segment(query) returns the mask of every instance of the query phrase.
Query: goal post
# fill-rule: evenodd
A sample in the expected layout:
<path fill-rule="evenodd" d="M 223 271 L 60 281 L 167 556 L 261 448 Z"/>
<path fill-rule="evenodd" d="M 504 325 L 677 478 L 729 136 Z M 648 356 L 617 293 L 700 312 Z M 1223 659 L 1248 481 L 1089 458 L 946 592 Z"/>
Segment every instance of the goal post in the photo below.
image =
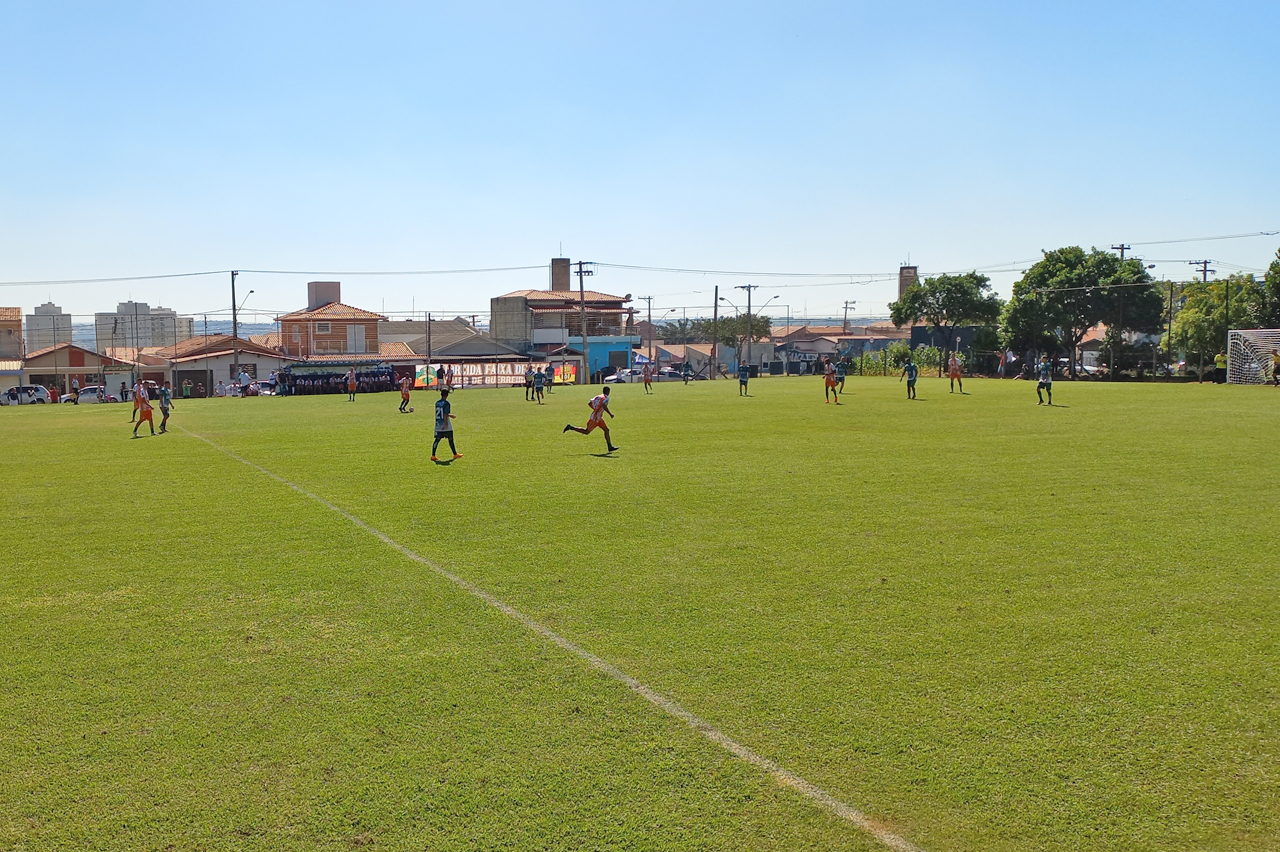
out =
<path fill-rule="evenodd" d="M 1236 384 L 1261 384 L 1273 381 L 1273 352 L 1280 349 L 1280 329 L 1253 329 L 1249 330 L 1230 330 L 1228 336 L 1228 382 Z"/>

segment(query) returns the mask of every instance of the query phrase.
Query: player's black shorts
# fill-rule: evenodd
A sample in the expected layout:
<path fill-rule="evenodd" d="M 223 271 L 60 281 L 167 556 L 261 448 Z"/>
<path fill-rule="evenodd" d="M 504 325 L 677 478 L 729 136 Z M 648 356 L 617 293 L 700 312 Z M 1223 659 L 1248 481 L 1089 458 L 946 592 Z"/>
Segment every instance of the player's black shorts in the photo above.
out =
<path fill-rule="evenodd" d="M 1051 390 L 1052 383 L 1050 379 L 1050 381 L 1039 381 L 1037 385 L 1037 390 L 1044 389 Z"/>
<path fill-rule="evenodd" d="M 749 383 L 747 379 L 740 379 L 739 382 L 741 386 L 745 386 Z"/>
<path fill-rule="evenodd" d="M 437 440 L 441 439 L 445 439 L 451 436 L 454 430 L 436 430 L 434 436 Z"/>

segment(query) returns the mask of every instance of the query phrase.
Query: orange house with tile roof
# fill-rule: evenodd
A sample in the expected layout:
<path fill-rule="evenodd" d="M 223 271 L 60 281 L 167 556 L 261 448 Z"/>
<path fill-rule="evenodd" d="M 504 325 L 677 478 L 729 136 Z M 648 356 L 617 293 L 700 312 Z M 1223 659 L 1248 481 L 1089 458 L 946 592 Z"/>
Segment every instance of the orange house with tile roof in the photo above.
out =
<path fill-rule="evenodd" d="M 0 359 L 21 359 L 24 354 L 24 348 L 22 330 L 22 318 L 21 307 L 0 307 Z"/>
<path fill-rule="evenodd" d="M 380 351 L 378 332 L 379 324 L 388 320 L 385 316 L 344 304 L 339 301 L 338 282 L 310 282 L 309 287 L 309 308 L 276 318 L 279 325 L 279 351 L 290 357 L 307 359 L 317 356 L 348 355 L 377 355 Z"/>

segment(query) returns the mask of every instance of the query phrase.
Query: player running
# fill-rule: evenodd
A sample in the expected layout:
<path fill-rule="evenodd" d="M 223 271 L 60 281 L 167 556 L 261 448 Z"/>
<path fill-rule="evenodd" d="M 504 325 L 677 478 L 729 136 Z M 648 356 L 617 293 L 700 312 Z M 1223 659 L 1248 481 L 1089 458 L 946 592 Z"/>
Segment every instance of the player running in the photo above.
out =
<path fill-rule="evenodd" d="M 401 395 L 401 400 L 399 410 L 402 413 L 408 413 L 407 409 L 409 405 L 411 396 L 411 389 L 413 381 L 409 375 L 404 375 L 399 382 Z"/>
<path fill-rule="evenodd" d="M 354 366 L 346 373 L 346 379 L 348 395 L 348 401 L 355 401 L 357 388 L 356 372 Z"/>
<path fill-rule="evenodd" d="M 167 422 L 169 418 L 172 405 L 172 394 L 171 383 L 166 380 L 159 392 L 159 402 L 162 418 L 159 430 L 161 434 L 167 433 Z"/>
<path fill-rule="evenodd" d="M 1042 389 L 1048 394 L 1048 404 L 1052 407 L 1052 387 L 1053 371 L 1047 355 L 1042 355 L 1038 369 L 1039 380 L 1036 387 L 1039 405 L 1044 403 L 1044 398 L 1041 394 Z"/>
<path fill-rule="evenodd" d="M 906 363 L 900 376 L 900 382 L 906 377 L 907 391 L 907 397 L 910 401 L 916 399 L 916 383 L 918 376 L 918 366 L 911 359 L 909 354 Z"/>
<path fill-rule="evenodd" d="M 133 430 L 133 437 L 138 437 L 138 429 L 143 422 L 147 423 L 153 436 L 156 434 L 153 418 L 153 409 L 141 380 L 135 388 L 135 402 L 137 406 L 138 418 Z"/>
<path fill-rule="evenodd" d="M 462 454 L 457 452 L 454 440 L 452 420 L 457 418 L 451 412 L 451 405 L 448 401 L 450 390 L 446 387 L 440 390 L 440 398 L 436 403 L 435 426 L 434 441 L 432 447 L 431 461 L 438 461 L 437 450 L 440 440 L 447 440 L 454 460 L 462 458 Z"/>
<path fill-rule="evenodd" d="M 824 386 L 825 403 L 830 404 L 834 396 L 836 404 L 839 404 L 837 388 L 838 384 L 835 368 L 830 359 L 825 360 L 824 375 Z"/>
<path fill-rule="evenodd" d="M 954 394 L 958 383 L 961 394 L 963 394 L 962 374 L 961 363 L 956 353 L 952 352 L 948 360 L 948 374 L 950 381 L 951 388 L 950 392 Z"/>
<path fill-rule="evenodd" d="M 606 413 L 612 420 L 614 416 L 608 407 L 610 388 L 604 385 L 601 394 L 592 398 L 589 403 L 592 413 L 586 427 L 582 428 L 567 424 L 562 432 L 574 431 L 587 436 L 594 429 L 599 428 L 603 430 L 609 453 L 620 449 L 611 443 L 610 431 L 603 418 Z"/>
<path fill-rule="evenodd" d="M 748 391 L 748 383 L 750 376 L 749 366 L 744 363 L 740 363 L 738 374 L 740 396 L 749 396 Z"/>
<path fill-rule="evenodd" d="M 652 366 L 647 363 L 642 367 L 641 371 L 645 393 L 650 395 L 652 392 L 651 386 L 653 375 Z"/>
<path fill-rule="evenodd" d="M 839 387 L 839 392 L 843 393 L 845 389 L 844 387 L 847 375 L 847 368 L 844 359 L 837 362 L 835 369 Z"/>

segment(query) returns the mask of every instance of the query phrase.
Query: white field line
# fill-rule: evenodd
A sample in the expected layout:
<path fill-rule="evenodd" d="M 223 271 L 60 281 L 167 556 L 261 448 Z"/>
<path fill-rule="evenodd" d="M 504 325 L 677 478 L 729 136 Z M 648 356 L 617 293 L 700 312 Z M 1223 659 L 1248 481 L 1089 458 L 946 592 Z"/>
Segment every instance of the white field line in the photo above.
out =
<path fill-rule="evenodd" d="M 733 739 L 712 725 L 595 654 L 581 647 L 467 580 L 445 569 L 397 542 L 356 516 L 323 498 L 255 463 L 235 454 L 206 438 L 180 426 L 181 430 L 231 458 L 262 473 L 340 515 L 409 559 L 426 567 L 455 586 L 516 621 L 560 648 L 582 659 L 595 669 L 622 683 L 656 707 L 676 718 L 738 758 L 770 775 L 779 785 L 794 790 L 841 819 L 855 826 L 888 848 L 902 852 L 924 852 L 920 848 L 898 835 L 885 829 L 859 810 L 839 800 L 823 789 Z"/>

